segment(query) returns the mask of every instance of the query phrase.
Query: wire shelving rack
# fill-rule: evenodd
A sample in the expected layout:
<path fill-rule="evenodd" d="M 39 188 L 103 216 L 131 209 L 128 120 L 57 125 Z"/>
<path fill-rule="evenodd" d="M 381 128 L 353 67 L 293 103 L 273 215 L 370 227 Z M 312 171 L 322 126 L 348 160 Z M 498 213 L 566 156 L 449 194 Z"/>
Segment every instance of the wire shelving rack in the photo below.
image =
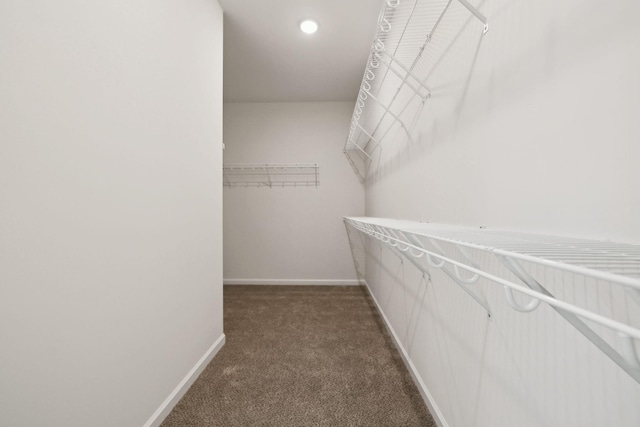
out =
<path fill-rule="evenodd" d="M 319 187 L 319 165 L 316 163 L 271 163 L 251 164 L 247 163 L 245 164 L 227 164 L 223 165 L 223 186 L 228 187 L 306 187 L 312 186 Z"/>
<path fill-rule="evenodd" d="M 514 310 L 524 313 L 534 312 L 543 302 L 590 341 L 638 383 L 640 379 L 640 245 L 636 245 L 485 229 L 475 229 L 417 222 L 365 217 L 345 217 L 344 221 L 351 239 L 354 231 L 386 247 L 399 257 L 408 261 L 424 274 L 430 275 L 433 270 L 440 270 L 482 307 L 490 318 L 493 310 L 477 288 L 480 281 L 501 287 L 506 301 Z M 624 316 L 613 316 L 611 312 L 603 313 L 556 296 L 546 287 L 541 278 L 532 273 L 532 266 L 539 266 L 559 275 L 579 276 L 592 287 L 616 287 L 619 295 L 626 295 L 629 313 Z M 511 274 L 498 274 L 484 267 L 478 260 L 479 254 L 487 254 L 497 260 Z"/>
<path fill-rule="evenodd" d="M 411 130 L 404 119 L 406 112 L 425 103 L 432 94 L 428 79 L 439 62 L 438 58 L 447 54 L 447 45 L 454 37 L 451 33 L 440 29 L 447 17 L 455 9 L 463 9 L 468 16 L 480 23 L 478 33 L 485 34 L 489 29 L 486 17 L 475 7 L 466 0 L 444 0 L 436 1 L 414 0 L 385 0 L 379 16 L 377 30 L 370 52 L 353 113 L 345 146 L 343 151 L 355 172 L 362 181 L 366 180 L 369 168 L 374 158 L 374 154 L 391 130 L 400 127 L 409 139 Z"/>

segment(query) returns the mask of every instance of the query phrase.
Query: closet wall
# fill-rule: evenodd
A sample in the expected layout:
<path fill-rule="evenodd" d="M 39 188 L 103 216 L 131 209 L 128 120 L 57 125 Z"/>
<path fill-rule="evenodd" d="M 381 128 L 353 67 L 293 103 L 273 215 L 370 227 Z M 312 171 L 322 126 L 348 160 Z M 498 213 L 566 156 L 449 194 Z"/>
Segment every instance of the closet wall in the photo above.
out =
<path fill-rule="evenodd" d="M 471 2 L 488 18 L 490 31 L 482 36 L 482 26 L 470 15 L 456 12 L 441 24 L 448 41 L 443 55 L 432 59 L 435 66 L 429 80 L 431 95 L 421 110 L 408 109 L 400 116 L 410 127 L 410 138 L 398 125 L 386 136 L 375 156 L 366 187 L 366 215 L 505 229 L 640 243 L 640 200 L 638 159 L 640 155 L 640 48 L 640 28 L 637 24 L 640 8 L 637 2 L 488 0 Z M 479 291 L 495 311 L 492 319 L 441 272 L 424 277 L 389 251 L 373 243 L 367 246 L 366 281 L 412 363 L 443 426 L 634 426 L 640 424 L 640 386 L 547 306 L 525 315 L 509 308 L 499 287 L 481 286 Z M 546 284 L 580 303 L 586 298 L 579 285 L 556 275 L 549 275 Z M 598 304 L 615 315 L 640 311 L 638 303 L 630 297 L 623 307 L 606 305 L 609 293 L 604 287 Z M 496 271 L 502 267 L 483 259 L 485 270 Z M 435 10 L 447 2 L 432 2 Z"/>
<path fill-rule="evenodd" d="M 319 163 L 319 186 L 224 188 L 224 280 L 230 284 L 356 284 L 357 280 L 342 219 L 343 215 L 362 215 L 364 211 L 364 189 L 341 152 L 353 106 L 351 102 L 293 103 L 226 103 L 224 112 L 225 164 L 236 163 Z"/>
<path fill-rule="evenodd" d="M 536 2 L 491 0 L 477 3 L 489 19 L 490 30 L 482 37 L 480 24 L 463 11 L 444 21 L 440 33 L 447 33 L 447 25 L 457 28 L 453 21 L 468 21 L 463 31 L 450 34 L 438 41 L 450 44 L 450 49 L 443 55 L 428 82 L 432 88 L 432 96 L 418 114 L 409 141 L 400 129 L 386 139 L 367 187 L 367 214 L 460 224 L 494 226 L 640 243 L 640 223 L 636 219 L 640 203 L 640 195 L 634 183 L 639 181 L 635 159 L 640 154 L 638 121 L 640 83 L 637 78 L 640 60 L 636 42 L 639 30 L 633 18 L 639 9 L 634 1 L 618 1 L 610 5 L 598 1 Z M 412 124 L 416 110 L 411 108 L 404 113 L 405 123 Z"/>
<path fill-rule="evenodd" d="M 55 2 L 11 0 L 0 2 L 0 286 L 0 426 L 130 426 L 157 425 L 196 373 L 222 345 L 222 180 L 222 12 L 216 1 L 194 0 L 185 2 L 64 0 Z"/>

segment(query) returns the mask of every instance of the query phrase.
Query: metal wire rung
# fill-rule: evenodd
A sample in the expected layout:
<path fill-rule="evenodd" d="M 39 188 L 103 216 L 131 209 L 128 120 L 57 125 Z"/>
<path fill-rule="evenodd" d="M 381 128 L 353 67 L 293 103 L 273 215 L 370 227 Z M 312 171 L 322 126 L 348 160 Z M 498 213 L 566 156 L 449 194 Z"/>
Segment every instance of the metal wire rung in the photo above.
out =
<path fill-rule="evenodd" d="M 313 186 L 317 187 L 319 184 L 319 165 L 316 163 L 294 163 L 290 164 L 268 163 L 262 164 L 229 164 L 223 165 L 223 185 L 227 187 L 249 187 L 253 186 L 260 187 L 265 186 L 270 187 Z"/>
<path fill-rule="evenodd" d="M 555 297 L 548 291 L 521 266 L 520 261 L 528 261 L 558 270 L 572 273 L 599 280 L 605 279 L 613 286 L 622 286 L 633 299 L 637 298 L 640 293 L 640 279 L 636 276 L 640 268 L 640 263 L 637 259 L 630 260 L 623 258 L 614 262 L 603 262 L 611 266 L 627 265 L 622 271 L 603 273 L 599 265 L 586 267 L 581 265 L 560 263 L 504 250 L 497 245 L 488 247 L 482 236 L 491 234 L 495 243 L 498 231 L 457 230 L 450 227 L 447 234 L 437 225 L 377 218 L 357 218 L 346 217 L 345 224 L 387 246 L 393 251 L 411 260 L 413 265 L 425 274 L 429 274 L 429 268 L 437 268 L 443 271 L 490 313 L 486 301 L 469 288 L 480 277 L 502 287 L 508 304 L 515 310 L 526 313 L 534 311 L 542 301 L 547 304 L 635 380 L 640 384 L 640 355 L 635 350 L 634 340 L 640 340 L 640 329 L 612 318 Z M 473 262 L 465 248 L 473 248 L 493 255 L 523 282 L 523 286 L 488 271 Z M 617 350 L 584 322 L 593 322 L 615 331 L 619 337 Z M 551 248 L 562 238 L 531 235 L 531 239 L 539 249 L 545 239 Z M 464 261 L 458 260 L 443 248 L 452 245 L 464 256 Z M 531 297 L 527 304 L 520 304 L 512 297 L 515 292 Z M 420 264 L 416 260 L 425 257 L 427 264 Z M 614 247 L 619 245 L 607 242 L 607 246 Z M 520 234 L 523 240 L 528 239 L 528 235 Z M 636 245 L 623 245 L 627 247 L 640 247 Z M 584 243 L 599 243 L 585 240 Z M 424 245 L 425 238 L 430 247 Z M 509 240 L 507 231 L 504 236 Z M 461 271 L 465 271 L 466 275 L 462 276 Z"/>

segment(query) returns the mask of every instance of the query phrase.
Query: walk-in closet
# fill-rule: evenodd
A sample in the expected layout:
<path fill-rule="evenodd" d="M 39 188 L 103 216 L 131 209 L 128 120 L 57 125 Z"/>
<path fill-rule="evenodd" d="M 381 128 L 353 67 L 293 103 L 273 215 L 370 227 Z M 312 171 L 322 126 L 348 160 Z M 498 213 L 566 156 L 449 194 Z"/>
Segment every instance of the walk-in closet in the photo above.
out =
<path fill-rule="evenodd" d="M 179 1 L 1 0 L 0 11 L 0 426 L 15 427 L 230 427 L 239 426 L 636 427 L 640 425 L 640 29 L 640 3 L 629 0 L 188 0 Z"/>

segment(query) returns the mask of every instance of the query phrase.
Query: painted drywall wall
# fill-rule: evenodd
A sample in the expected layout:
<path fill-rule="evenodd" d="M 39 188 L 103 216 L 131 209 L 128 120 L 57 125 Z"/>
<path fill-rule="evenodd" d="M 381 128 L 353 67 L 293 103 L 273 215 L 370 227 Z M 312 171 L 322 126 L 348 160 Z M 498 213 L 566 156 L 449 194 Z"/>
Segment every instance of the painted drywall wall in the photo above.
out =
<path fill-rule="evenodd" d="M 401 116 L 411 127 L 409 139 L 398 125 L 382 141 L 365 190 L 367 216 L 396 218 L 507 229 L 639 243 L 640 172 L 636 165 L 639 156 L 640 74 L 640 30 L 635 19 L 640 12 L 637 2 L 570 1 L 566 2 L 490 0 L 476 3 L 489 20 L 489 32 L 482 37 L 482 25 L 458 9 L 451 19 L 461 19 L 463 31 L 453 33 L 455 21 L 443 21 L 443 34 L 452 36 L 442 57 L 432 58 L 437 66 L 428 81 L 433 93 L 421 110 L 408 108 Z M 422 277 L 413 266 L 374 244 L 368 247 L 366 281 L 449 426 L 505 427 L 510 426 L 635 426 L 640 424 L 640 386 L 546 306 L 526 315 L 510 310 L 499 288 L 483 284 L 479 291 L 495 311 L 493 320 L 449 279 L 436 271 L 429 277 Z M 582 305 L 594 304 L 609 315 L 637 323 L 640 308 L 635 300 L 627 297 L 623 305 L 609 303 L 610 293 L 605 290 L 594 303 L 578 285 L 540 271 L 549 287 Z M 495 260 L 480 259 L 482 267 L 498 272 Z M 442 37 L 435 43 L 448 43 Z"/>
<path fill-rule="evenodd" d="M 135 426 L 158 423 L 162 406 L 201 359 L 215 351 L 222 340 L 222 239 L 221 235 L 222 93 L 222 12 L 216 1 L 194 0 L 184 2 L 126 1 L 6 1 L 0 7 L 0 256 L 0 426 Z"/>
<path fill-rule="evenodd" d="M 341 152 L 354 103 L 329 102 L 321 103 L 225 103 L 224 124 L 225 146 L 224 163 L 319 163 L 319 187 L 296 187 L 224 188 L 224 278 L 227 283 L 321 284 L 355 283 L 356 277 L 341 216 L 364 211 L 364 190 Z"/>
<path fill-rule="evenodd" d="M 635 219 L 640 209 L 640 193 L 634 183 L 640 181 L 634 160 L 640 155 L 638 140 L 640 128 L 635 117 L 640 108 L 640 84 L 635 78 L 640 67 L 640 58 L 634 43 L 639 34 L 632 18 L 638 7 L 634 2 L 622 1 L 610 7 L 597 1 L 543 2 L 495 1 L 483 2 L 481 8 L 490 18 L 488 34 L 481 36 L 482 25 L 471 19 L 430 76 L 432 94 L 421 112 L 411 107 L 403 114 L 406 124 L 416 120 L 411 131 L 411 141 L 397 125 L 387 138 L 372 170 L 366 195 L 367 214 L 468 225 L 481 225 L 640 243 L 640 223 Z"/>

